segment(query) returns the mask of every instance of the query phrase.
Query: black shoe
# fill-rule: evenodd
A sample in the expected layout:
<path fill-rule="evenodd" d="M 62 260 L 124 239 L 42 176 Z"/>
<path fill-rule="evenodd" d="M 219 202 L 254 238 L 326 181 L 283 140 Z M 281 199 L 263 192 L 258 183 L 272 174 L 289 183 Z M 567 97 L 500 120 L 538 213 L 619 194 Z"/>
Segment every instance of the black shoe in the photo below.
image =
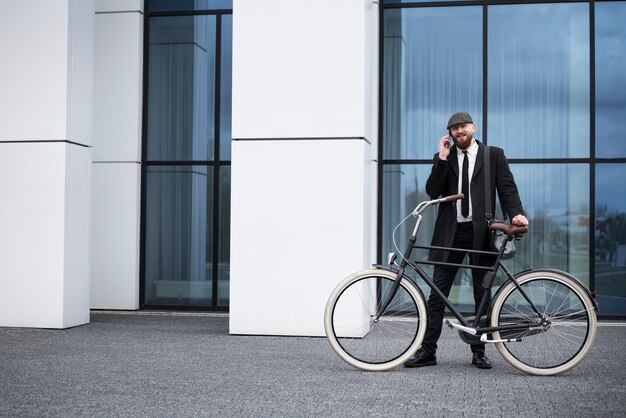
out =
<path fill-rule="evenodd" d="M 472 362 L 472 364 L 481 369 L 490 369 L 492 368 L 492 364 L 490 359 L 486 356 L 484 351 L 483 350 L 479 350 L 479 351 L 473 353 Z"/>
<path fill-rule="evenodd" d="M 404 361 L 404 366 L 410 368 L 428 366 L 433 366 L 437 364 L 436 355 L 434 354 L 426 354 L 423 349 L 419 349 L 416 353 L 405 362 Z"/>

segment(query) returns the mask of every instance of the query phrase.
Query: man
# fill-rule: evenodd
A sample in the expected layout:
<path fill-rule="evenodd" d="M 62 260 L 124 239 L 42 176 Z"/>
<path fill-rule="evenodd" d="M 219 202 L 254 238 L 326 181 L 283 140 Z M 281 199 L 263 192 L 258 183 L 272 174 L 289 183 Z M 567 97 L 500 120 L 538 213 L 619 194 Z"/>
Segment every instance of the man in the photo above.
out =
<path fill-rule="evenodd" d="M 440 139 L 432 170 L 426 184 L 426 192 L 433 199 L 463 192 L 465 199 L 440 204 L 432 240 L 433 246 L 481 250 L 489 250 L 489 242 L 488 225 L 485 219 L 485 171 L 484 167 L 485 145 L 472 137 L 477 128 L 468 113 L 461 112 L 451 115 L 447 125 L 449 133 Z M 492 200 L 491 209 L 495 208 L 495 192 L 497 191 L 500 201 L 513 224 L 524 226 L 528 225 L 515 182 L 502 148 L 490 147 L 490 183 Z M 437 364 L 436 356 L 437 342 L 441 335 L 445 305 L 432 291 L 428 303 L 429 318 L 427 331 L 422 346 L 404 365 L 408 367 L 432 366 Z M 447 298 L 459 268 L 450 266 L 434 266 L 433 281 Z M 430 250 L 429 260 L 461 264 L 467 253 L 437 250 Z M 488 369 L 492 367 L 490 359 L 486 356 L 484 344 L 471 345 L 472 354 L 472 364 L 481 369 Z M 473 290 L 476 311 L 483 294 L 482 281 L 486 271 L 472 268 Z M 491 256 L 478 256 L 470 254 L 470 264 L 490 265 L 494 262 Z"/>

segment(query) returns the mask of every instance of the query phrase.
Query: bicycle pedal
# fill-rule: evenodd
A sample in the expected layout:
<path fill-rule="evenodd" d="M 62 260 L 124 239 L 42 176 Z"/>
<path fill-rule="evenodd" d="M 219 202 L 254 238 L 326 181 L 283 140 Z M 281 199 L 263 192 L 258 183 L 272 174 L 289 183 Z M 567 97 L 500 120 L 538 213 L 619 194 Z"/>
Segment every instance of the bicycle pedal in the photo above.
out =
<path fill-rule="evenodd" d="M 444 322 L 451 328 L 457 329 L 467 333 L 471 335 L 476 335 L 477 333 L 475 328 L 467 327 L 462 325 L 458 323 L 453 322 L 449 320 L 445 320 Z"/>
<path fill-rule="evenodd" d="M 487 338 L 487 334 L 482 334 L 480 338 L 480 341 L 484 343 L 505 343 L 518 342 L 522 342 L 522 338 L 508 339 L 502 339 L 490 340 Z"/>

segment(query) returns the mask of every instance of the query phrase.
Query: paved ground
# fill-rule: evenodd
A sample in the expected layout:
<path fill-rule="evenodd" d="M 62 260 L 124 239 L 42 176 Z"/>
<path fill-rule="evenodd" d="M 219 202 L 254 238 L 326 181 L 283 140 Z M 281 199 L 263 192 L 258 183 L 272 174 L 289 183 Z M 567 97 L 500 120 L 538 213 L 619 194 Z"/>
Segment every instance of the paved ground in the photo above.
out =
<path fill-rule="evenodd" d="M 224 316 L 192 315 L 93 313 L 91 324 L 67 330 L 49 330 L 0 328 L 0 417 L 147 416 L 256 416 L 425 416 L 446 417 L 469 416 L 582 417 L 626 416 L 626 365 L 623 346 L 626 341 L 626 323 L 601 322 L 595 348 L 582 364 L 564 375 L 545 378 L 524 375 L 507 365 L 492 346 L 487 349 L 495 367 L 491 370 L 478 370 L 469 364 L 469 350 L 453 331 L 445 327 L 438 356 L 439 366 L 420 369 L 399 369 L 382 373 L 368 373 L 352 368 L 340 360 L 323 338 L 228 336 L 228 318 Z"/>

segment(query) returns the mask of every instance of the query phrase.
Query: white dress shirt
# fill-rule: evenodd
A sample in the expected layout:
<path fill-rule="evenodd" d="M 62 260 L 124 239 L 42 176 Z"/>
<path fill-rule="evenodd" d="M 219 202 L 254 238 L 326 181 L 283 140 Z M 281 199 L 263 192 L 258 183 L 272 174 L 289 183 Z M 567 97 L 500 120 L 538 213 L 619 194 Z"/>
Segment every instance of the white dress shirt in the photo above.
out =
<path fill-rule="evenodd" d="M 457 214 L 457 222 L 468 222 L 472 220 L 471 188 L 471 179 L 473 175 L 477 155 L 479 147 L 476 141 L 472 139 L 472 143 L 468 148 L 468 161 L 469 165 L 468 170 L 469 175 L 468 184 L 470 184 L 469 192 L 470 196 L 465 196 L 465 199 L 469 199 L 469 212 L 468 217 L 463 217 L 461 210 L 461 200 L 457 200 L 456 204 Z M 464 156 L 463 150 L 457 149 L 457 157 L 459 170 L 458 183 L 458 194 L 462 193 L 463 162 Z"/>

